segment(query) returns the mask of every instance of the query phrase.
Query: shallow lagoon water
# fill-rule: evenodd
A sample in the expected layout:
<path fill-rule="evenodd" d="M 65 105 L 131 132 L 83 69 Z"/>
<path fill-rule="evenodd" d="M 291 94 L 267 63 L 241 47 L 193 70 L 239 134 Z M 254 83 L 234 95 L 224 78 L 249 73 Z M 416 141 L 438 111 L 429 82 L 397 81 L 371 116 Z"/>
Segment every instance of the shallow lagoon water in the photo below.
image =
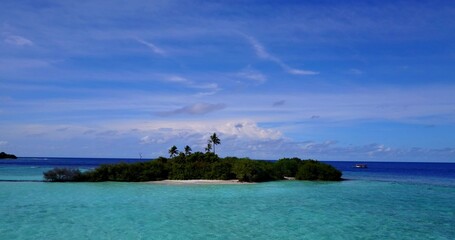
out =
<path fill-rule="evenodd" d="M 455 211 L 455 186 L 429 181 L 424 183 L 420 180 L 415 182 L 365 178 L 365 172 L 347 172 L 353 180 L 329 183 L 296 181 L 285 181 L 240 185 L 159 185 L 143 183 L 54 183 L 32 182 L 0 182 L 0 239 L 270 239 L 455 239 Z M 34 173 L 43 172 L 34 168 L 22 169 L 22 175 L 29 170 Z M 28 176 L 33 179 L 33 173 Z M 4 168 L 0 174 L 5 173 Z"/>

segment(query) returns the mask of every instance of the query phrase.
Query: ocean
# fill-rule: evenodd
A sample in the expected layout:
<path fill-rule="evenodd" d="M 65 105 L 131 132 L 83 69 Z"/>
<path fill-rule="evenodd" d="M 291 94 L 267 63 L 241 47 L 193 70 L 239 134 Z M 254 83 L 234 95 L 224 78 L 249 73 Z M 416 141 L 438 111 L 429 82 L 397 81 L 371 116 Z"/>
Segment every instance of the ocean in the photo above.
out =
<path fill-rule="evenodd" d="M 0 160 L 0 239 L 292 239 L 455 239 L 455 163 L 401 163 L 367 162 L 368 168 L 362 169 L 352 168 L 357 162 L 327 162 L 342 171 L 345 181 L 335 182 L 282 181 L 239 185 L 160 185 L 144 183 L 119 183 L 115 182 L 93 183 L 42 183 L 42 172 L 57 166 L 76 167 L 83 169 L 93 168 L 103 163 L 113 163 L 121 161 L 134 162 L 140 160 L 60 158 L 20 158 L 16 160 Z"/>

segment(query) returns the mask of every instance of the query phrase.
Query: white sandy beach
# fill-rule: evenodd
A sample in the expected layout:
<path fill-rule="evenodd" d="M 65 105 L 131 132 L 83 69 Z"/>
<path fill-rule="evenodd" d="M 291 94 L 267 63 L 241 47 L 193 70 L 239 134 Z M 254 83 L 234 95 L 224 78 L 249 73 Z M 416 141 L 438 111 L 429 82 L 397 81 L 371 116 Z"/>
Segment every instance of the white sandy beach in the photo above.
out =
<path fill-rule="evenodd" d="M 170 180 L 154 181 L 150 181 L 146 183 L 154 184 L 173 185 L 200 185 L 219 184 L 255 184 L 253 183 L 245 182 L 241 182 L 237 180 L 211 180 L 199 179 L 196 179 L 192 180 Z"/>

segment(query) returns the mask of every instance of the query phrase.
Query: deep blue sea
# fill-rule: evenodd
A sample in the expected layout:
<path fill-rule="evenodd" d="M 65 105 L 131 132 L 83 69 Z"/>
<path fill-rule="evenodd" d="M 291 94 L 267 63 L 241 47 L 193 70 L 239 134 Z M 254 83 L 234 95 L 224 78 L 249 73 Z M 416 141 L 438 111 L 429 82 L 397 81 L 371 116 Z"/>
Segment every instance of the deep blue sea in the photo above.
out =
<path fill-rule="evenodd" d="M 135 162 L 139 159 L 27 158 L 20 158 L 16 160 L 0 160 L 0 239 L 455 239 L 455 163 L 401 163 L 367 162 L 368 168 L 362 169 L 352 168 L 357 162 L 327 162 L 342 171 L 346 181 L 336 182 L 281 181 L 255 184 L 229 185 L 160 185 L 144 183 L 48 183 L 42 182 L 42 172 L 57 166 L 76 167 L 83 169 L 90 169 L 104 163 Z"/>

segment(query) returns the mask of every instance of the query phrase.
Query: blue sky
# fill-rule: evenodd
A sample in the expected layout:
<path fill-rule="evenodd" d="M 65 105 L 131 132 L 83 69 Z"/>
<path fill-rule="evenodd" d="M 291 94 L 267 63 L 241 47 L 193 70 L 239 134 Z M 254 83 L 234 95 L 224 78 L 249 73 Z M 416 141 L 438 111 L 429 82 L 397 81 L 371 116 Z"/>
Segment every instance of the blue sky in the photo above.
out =
<path fill-rule="evenodd" d="M 216 149 L 220 155 L 270 159 L 293 156 L 326 160 L 378 161 L 455 161 L 455 3 L 451 1 L 187 1 L 13 1 L 3 0 L 0 7 L 0 150 L 23 156 L 108 157 L 149 157 L 166 156 L 168 148 L 175 144 L 181 149 L 188 144 L 196 151 L 202 151 L 210 134 L 217 131 L 223 143 Z"/>

